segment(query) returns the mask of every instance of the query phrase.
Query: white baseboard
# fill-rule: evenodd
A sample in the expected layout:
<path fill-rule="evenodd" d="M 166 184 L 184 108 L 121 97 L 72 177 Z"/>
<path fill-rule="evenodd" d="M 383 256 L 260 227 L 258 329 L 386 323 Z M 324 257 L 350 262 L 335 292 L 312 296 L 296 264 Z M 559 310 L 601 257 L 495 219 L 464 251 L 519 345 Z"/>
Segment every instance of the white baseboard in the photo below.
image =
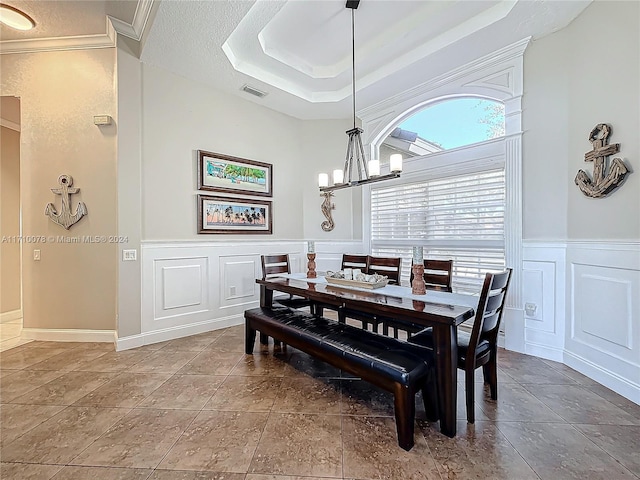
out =
<path fill-rule="evenodd" d="M 230 316 L 174 327 L 167 328 L 150 332 L 120 338 L 116 338 L 116 351 L 121 351 L 161 342 L 198 334 L 242 324 L 244 323 L 244 317 L 242 313 Z"/>
<path fill-rule="evenodd" d="M 564 355 L 564 363 L 574 369 L 639 405 L 640 405 L 640 384 L 629 380 L 611 371 L 569 351 L 565 350 Z"/>
<path fill-rule="evenodd" d="M 21 309 L 16 309 L 18 310 L 15 310 L 3 313 L 0 313 L 0 323 L 5 323 L 23 318 L 23 314 Z"/>
<path fill-rule="evenodd" d="M 564 349 L 556 348 L 544 345 L 527 342 L 525 346 L 525 352 L 523 353 L 530 355 L 562 363 L 564 363 Z"/>
<path fill-rule="evenodd" d="M 115 330 L 96 330 L 74 329 L 52 329 L 30 328 L 23 328 L 21 337 L 25 339 L 44 341 L 71 342 L 94 342 L 115 343 Z"/>

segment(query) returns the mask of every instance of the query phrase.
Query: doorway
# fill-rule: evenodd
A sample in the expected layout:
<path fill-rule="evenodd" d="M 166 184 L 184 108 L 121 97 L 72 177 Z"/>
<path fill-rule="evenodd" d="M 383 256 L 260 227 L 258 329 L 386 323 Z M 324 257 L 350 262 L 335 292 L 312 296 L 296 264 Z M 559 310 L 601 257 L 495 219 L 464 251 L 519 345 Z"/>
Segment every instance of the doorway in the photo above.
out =
<path fill-rule="evenodd" d="M 22 264 L 21 260 L 22 240 L 20 185 L 20 98 L 3 95 L 0 99 L 0 252 L 1 273 L 0 278 L 0 352 L 27 342 L 21 338 L 23 323 L 22 294 Z"/>

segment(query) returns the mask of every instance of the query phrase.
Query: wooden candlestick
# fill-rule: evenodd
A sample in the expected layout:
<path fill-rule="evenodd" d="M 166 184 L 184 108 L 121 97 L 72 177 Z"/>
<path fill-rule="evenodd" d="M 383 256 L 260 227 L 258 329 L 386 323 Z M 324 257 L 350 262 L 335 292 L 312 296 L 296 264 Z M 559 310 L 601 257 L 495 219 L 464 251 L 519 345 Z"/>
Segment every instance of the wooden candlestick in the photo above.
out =
<path fill-rule="evenodd" d="M 412 294 L 417 295 L 422 295 L 426 294 L 426 288 L 424 280 L 424 264 L 413 264 L 412 267 L 413 278 L 411 286 L 412 286 Z"/>
<path fill-rule="evenodd" d="M 316 261 L 315 263 L 316 254 L 314 253 L 307 253 L 308 262 L 307 267 L 308 268 L 307 273 L 307 278 L 315 278 L 317 277 L 316 268 Z"/>

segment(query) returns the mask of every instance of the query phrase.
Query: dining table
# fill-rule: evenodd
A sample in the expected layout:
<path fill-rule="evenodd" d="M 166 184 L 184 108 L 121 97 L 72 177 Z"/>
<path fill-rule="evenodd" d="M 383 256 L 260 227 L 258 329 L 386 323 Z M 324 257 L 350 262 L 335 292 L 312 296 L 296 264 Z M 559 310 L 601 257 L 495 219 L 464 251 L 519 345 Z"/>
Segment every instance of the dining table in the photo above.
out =
<path fill-rule="evenodd" d="M 398 322 L 405 321 L 413 325 L 422 325 L 433 328 L 434 348 L 434 359 L 438 393 L 438 410 L 436 414 L 440 422 L 440 432 L 452 438 L 456 435 L 457 373 L 457 329 L 460 324 L 473 317 L 478 301 L 478 295 L 444 292 L 427 290 L 427 294 L 419 295 L 413 294 L 410 287 L 395 285 L 388 285 L 374 289 L 332 284 L 321 274 L 314 278 L 307 278 L 305 273 L 292 273 L 266 279 L 256 279 L 256 283 L 260 285 L 260 304 L 264 309 L 273 307 L 274 291 L 304 297 L 319 304 L 358 311 L 393 319 Z"/>

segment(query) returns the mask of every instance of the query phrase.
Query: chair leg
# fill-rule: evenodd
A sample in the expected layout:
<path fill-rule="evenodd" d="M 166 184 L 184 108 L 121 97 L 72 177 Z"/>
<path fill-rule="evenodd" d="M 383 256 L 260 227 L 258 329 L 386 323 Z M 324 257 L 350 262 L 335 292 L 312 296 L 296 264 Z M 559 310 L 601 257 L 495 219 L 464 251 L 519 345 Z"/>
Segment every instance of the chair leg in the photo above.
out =
<path fill-rule="evenodd" d="M 474 369 L 470 370 L 465 370 L 465 389 L 466 399 L 467 421 L 472 424 L 475 422 L 474 399 Z"/>
<path fill-rule="evenodd" d="M 415 402 L 415 396 L 413 390 L 400 384 L 395 384 L 394 393 L 394 405 L 396 426 L 399 446 L 408 452 L 413 447 L 414 443 Z"/>
<path fill-rule="evenodd" d="M 341 308 L 339 308 L 338 311 L 338 319 L 339 323 L 346 323 L 346 316 L 344 310 Z"/>
<path fill-rule="evenodd" d="M 489 384 L 490 388 L 491 400 L 497 400 L 497 359 L 495 353 L 492 353 L 491 359 L 488 363 L 483 366 L 483 374 L 485 383 Z"/>
<path fill-rule="evenodd" d="M 268 339 L 269 337 L 265 334 L 261 332 L 260 335 L 260 343 L 263 345 L 268 345 Z"/>

